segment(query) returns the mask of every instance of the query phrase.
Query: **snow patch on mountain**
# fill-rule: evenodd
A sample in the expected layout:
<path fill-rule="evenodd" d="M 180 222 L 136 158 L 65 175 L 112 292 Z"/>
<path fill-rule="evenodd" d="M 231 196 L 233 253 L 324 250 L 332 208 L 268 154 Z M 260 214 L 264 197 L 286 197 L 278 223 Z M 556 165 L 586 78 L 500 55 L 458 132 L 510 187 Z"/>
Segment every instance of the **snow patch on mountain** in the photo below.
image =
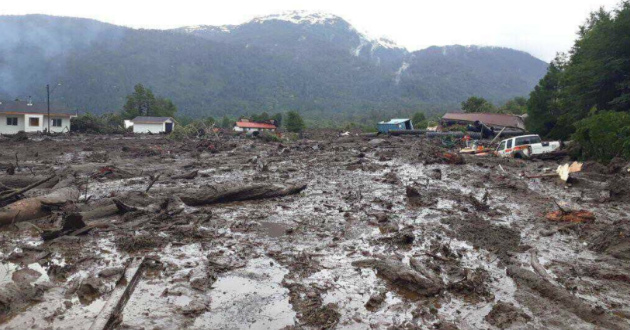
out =
<path fill-rule="evenodd" d="M 342 20 L 341 18 L 335 15 L 330 14 L 326 13 L 305 11 L 289 11 L 261 17 L 254 18 L 251 22 L 256 23 L 263 23 L 269 21 L 285 21 L 296 24 L 330 24 Z"/>
<path fill-rule="evenodd" d="M 382 37 L 377 40 L 379 46 L 384 48 L 391 49 L 401 49 L 404 47 L 402 47 L 397 44 L 392 40 L 384 37 Z"/>
<path fill-rule="evenodd" d="M 218 26 L 202 25 L 194 25 L 196 26 L 191 26 L 183 27 L 182 29 L 187 33 L 192 33 L 200 31 L 209 31 L 227 33 L 231 33 L 233 26 L 231 25 Z"/>
<path fill-rule="evenodd" d="M 411 64 L 405 61 L 404 60 L 401 66 L 397 71 L 394 80 L 396 85 L 399 85 L 401 80 L 402 75 L 409 67 L 410 65 Z"/>

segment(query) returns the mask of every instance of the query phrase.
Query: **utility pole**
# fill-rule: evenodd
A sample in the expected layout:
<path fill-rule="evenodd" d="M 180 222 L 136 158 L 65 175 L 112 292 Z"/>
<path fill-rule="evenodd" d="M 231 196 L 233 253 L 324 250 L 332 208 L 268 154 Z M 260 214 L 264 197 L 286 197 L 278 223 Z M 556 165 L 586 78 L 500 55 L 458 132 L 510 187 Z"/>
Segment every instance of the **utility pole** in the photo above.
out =
<path fill-rule="evenodd" d="M 50 132 L 50 85 L 48 84 L 46 85 L 47 93 L 47 118 L 48 126 L 47 133 L 49 136 Z"/>

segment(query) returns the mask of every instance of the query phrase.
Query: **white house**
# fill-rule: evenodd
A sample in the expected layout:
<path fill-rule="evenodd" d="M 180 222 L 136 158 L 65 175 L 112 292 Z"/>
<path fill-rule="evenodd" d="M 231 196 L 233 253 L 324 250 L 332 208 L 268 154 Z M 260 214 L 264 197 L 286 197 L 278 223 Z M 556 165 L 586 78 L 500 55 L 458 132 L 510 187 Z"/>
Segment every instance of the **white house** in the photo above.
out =
<path fill-rule="evenodd" d="M 237 122 L 236 122 L 234 127 L 234 131 L 244 132 L 257 131 L 274 131 L 276 130 L 276 126 L 272 124 L 268 123 L 262 123 L 246 121 L 239 121 Z"/>
<path fill-rule="evenodd" d="M 16 101 L 4 102 L 0 102 L 0 134 L 14 134 L 21 131 L 28 132 L 42 132 L 46 131 L 50 128 L 50 132 L 68 132 L 70 129 L 70 119 L 78 116 L 68 109 L 57 107 L 51 105 L 50 114 L 50 119 L 48 115 L 47 103 L 34 103 L 30 101 Z"/>
<path fill-rule="evenodd" d="M 134 133 L 152 133 L 156 134 L 161 133 L 170 133 L 174 128 L 175 122 L 173 118 L 169 117 L 137 117 L 132 120 Z"/>

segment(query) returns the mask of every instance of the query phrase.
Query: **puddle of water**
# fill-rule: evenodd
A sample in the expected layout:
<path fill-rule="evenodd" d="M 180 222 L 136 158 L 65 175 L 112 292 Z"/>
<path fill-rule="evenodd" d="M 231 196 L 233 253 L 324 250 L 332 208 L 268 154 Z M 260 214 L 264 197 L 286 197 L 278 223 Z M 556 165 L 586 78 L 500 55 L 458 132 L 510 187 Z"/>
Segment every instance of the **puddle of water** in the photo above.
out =
<path fill-rule="evenodd" d="M 14 281 L 13 276 L 16 272 L 32 270 L 33 272 L 29 272 L 29 276 L 31 276 L 34 280 L 30 282 L 33 284 L 37 284 L 49 281 L 49 278 L 45 269 L 38 263 L 33 263 L 23 267 L 18 264 L 8 262 L 6 263 L 0 263 L 0 286 Z M 35 272 L 40 274 L 39 276 L 36 276 Z"/>
<path fill-rule="evenodd" d="M 288 228 L 289 227 L 284 224 L 280 223 L 268 222 L 261 222 L 260 225 L 266 235 L 272 238 L 276 238 L 285 235 Z"/>
<path fill-rule="evenodd" d="M 211 293 L 212 301 L 210 311 L 199 316 L 191 328 L 198 329 L 280 329 L 294 324 L 295 314 L 289 302 L 289 291 L 280 284 L 288 271 L 268 258 L 252 259 L 246 268 L 232 272 L 221 278 L 214 284 Z"/>

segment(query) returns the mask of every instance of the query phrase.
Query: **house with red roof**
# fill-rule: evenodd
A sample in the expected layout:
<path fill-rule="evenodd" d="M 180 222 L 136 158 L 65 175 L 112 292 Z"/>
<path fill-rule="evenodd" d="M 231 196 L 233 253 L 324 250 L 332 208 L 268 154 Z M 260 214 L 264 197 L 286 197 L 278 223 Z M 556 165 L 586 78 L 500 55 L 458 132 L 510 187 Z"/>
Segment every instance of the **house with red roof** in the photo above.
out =
<path fill-rule="evenodd" d="M 274 121 L 266 122 L 253 122 L 247 119 L 243 118 L 236 122 L 234 127 L 234 131 L 241 132 L 256 132 L 267 131 L 272 132 L 278 128 L 272 123 Z"/>

